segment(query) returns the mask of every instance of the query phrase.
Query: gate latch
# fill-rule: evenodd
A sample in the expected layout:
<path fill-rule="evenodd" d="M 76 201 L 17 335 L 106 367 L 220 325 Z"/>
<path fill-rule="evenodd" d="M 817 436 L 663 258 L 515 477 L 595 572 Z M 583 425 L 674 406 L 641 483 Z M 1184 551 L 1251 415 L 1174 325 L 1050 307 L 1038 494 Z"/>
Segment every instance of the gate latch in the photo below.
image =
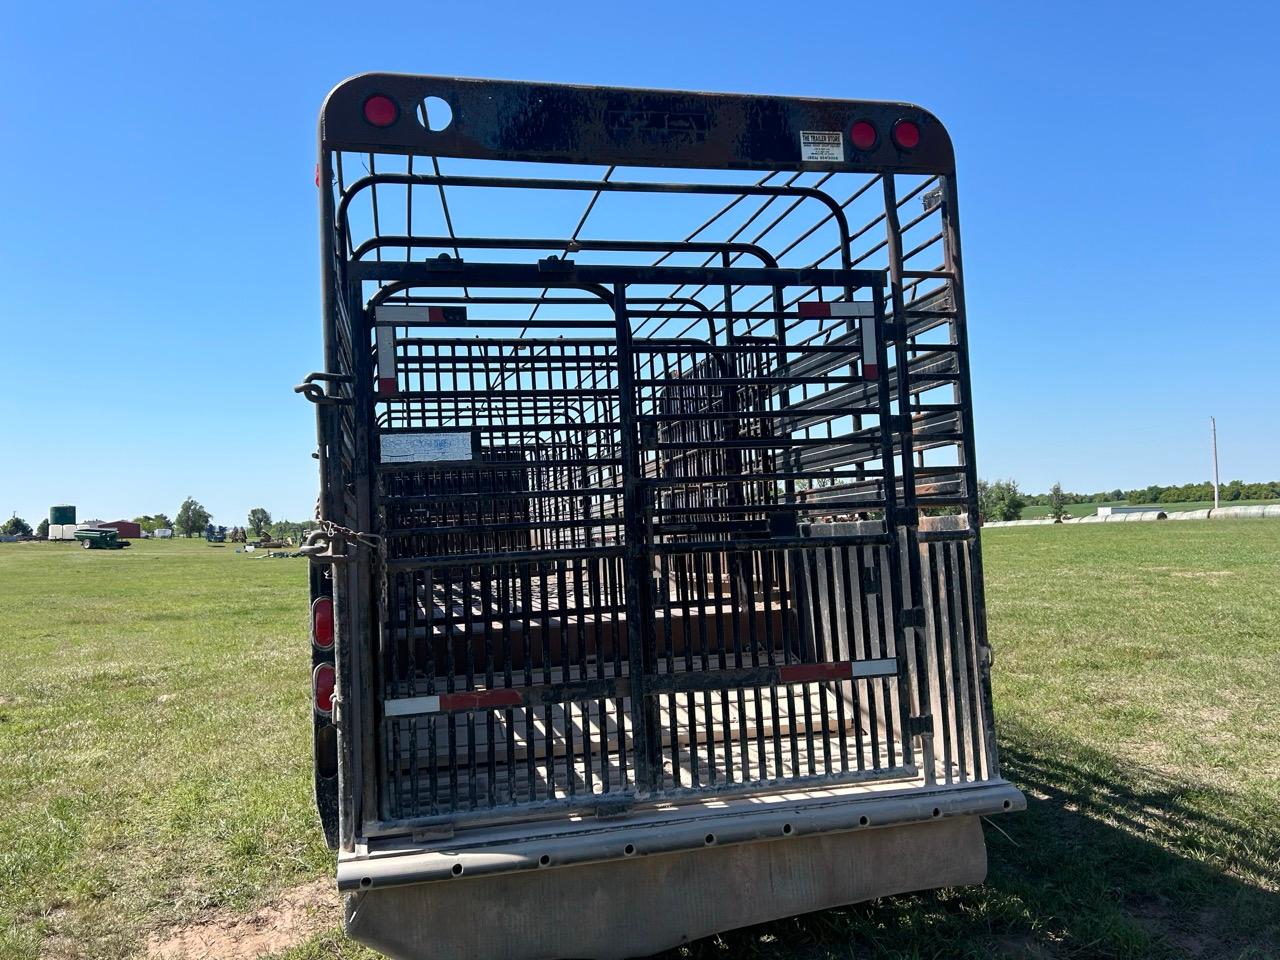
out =
<path fill-rule="evenodd" d="M 353 559 L 355 554 L 349 550 L 341 553 L 335 552 L 335 541 L 340 538 L 355 547 L 366 547 L 377 553 L 381 552 L 382 539 L 377 535 L 359 532 L 327 520 L 319 520 L 317 529 L 312 531 L 299 548 L 299 552 L 315 563 L 339 563 Z"/>

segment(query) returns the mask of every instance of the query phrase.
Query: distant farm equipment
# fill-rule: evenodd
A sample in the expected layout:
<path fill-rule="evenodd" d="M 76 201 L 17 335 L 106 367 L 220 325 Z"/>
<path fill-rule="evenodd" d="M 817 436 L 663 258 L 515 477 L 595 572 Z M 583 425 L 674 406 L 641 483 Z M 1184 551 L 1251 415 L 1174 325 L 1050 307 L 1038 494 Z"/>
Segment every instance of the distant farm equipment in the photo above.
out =
<path fill-rule="evenodd" d="M 111 550 L 120 549 L 131 546 L 131 542 L 120 538 L 118 531 L 110 528 L 88 528 L 75 531 L 74 537 L 86 549 L 106 549 Z"/>
<path fill-rule="evenodd" d="M 227 540 L 227 527 L 223 526 L 214 526 L 211 522 L 206 526 L 205 535 L 205 539 L 211 543 L 225 543 Z"/>

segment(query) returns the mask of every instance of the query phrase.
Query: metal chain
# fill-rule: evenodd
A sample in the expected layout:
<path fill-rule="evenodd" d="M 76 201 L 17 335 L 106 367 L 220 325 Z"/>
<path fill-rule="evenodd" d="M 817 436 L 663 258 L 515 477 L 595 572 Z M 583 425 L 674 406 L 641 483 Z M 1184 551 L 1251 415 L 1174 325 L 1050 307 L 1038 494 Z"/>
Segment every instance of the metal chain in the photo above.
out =
<path fill-rule="evenodd" d="M 330 539 L 340 536 L 350 541 L 364 545 L 385 558 L 385 547 L 383 543 L 383 538 L 375 534 L 359 532 L 331 521 L 322 519 L 318 521 L 318 527 Z"/>

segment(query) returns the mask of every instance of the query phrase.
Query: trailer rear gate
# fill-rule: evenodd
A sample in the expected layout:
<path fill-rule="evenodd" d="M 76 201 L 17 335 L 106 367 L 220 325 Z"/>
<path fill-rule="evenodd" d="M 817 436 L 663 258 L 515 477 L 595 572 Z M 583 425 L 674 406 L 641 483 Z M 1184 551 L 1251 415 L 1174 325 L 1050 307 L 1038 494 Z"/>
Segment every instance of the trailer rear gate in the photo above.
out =
<path fill-rule="evenodd" d="M 878 826 L 1009 809 L 1023 801 L 999 776 L 991 720 L 952 161 L 945 130 L 919 107 L 371 75 L 338 86 L 322 115 L 321 163 L 326 370 L 300 389 L 319 404 L 323 524 L 308 548 L 321 564 L 312 592 L 333 599 L 337 643 L 315 647 L 317 670 L 336 668 L 335 707 L 317 711 L 317 798 L 341 855 L 340 886 L 358 889 L 620 857 L 796 833 Z M 761 802 L 783 816 L 763 827 Z M 963 877 L 938 865 L 939 883 Z M 822 904 L 816 895 L 779 908 Z M 849 897 L 863 887 L 832 882 Z"/>

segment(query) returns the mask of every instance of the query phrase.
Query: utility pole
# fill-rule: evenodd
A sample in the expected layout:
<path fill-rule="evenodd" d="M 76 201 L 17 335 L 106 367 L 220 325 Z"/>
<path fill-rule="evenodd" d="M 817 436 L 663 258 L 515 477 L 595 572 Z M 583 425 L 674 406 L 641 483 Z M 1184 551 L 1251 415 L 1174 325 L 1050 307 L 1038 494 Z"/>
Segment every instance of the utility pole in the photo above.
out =
<path fill-rule="evenodd" d="M 1214 510 L 1218 509 L 1220 504 L 1219 489 L 1220 484 L 1216 432 L 1216 418 L 1211 416 L 1211 430 L 1214 476 L 1213 484 L 1214 488 Z"/>

